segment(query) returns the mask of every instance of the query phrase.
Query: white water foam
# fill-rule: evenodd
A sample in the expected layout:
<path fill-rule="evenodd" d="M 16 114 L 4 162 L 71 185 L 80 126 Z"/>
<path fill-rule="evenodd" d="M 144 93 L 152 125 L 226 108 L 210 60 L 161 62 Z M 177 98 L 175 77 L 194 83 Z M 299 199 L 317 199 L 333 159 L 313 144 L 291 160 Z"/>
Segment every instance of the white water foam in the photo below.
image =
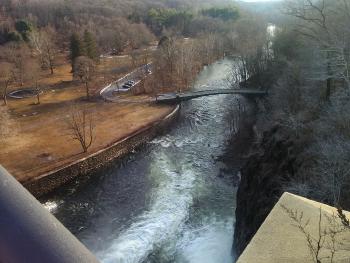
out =
<path fill-rule="evenodd" d="M 48 201 L 43 204 L 44 208 L 46 208 L 50 213 L 54 213 L 62 203 L 63 202 L 53 201 Z"/>
<path fill-rule="evenodd" d="M 171 164 L 164 154 L 155 162 L 151 172 L 156 178 L 160 180 L 158 189 L 153 197 L 153 201 L 150 209 L 139 218 L 123 233 L 118 237 L 108 249 L 97 254 L 101 261 L 107 263 L 117 262 L 120 263 L 136 263 L 143 262 L 151 252 L 162 245 L 167 240 L 174 237 L 188 217 L 189 208 L 192 204 L 192 190 L 195 177 L 191 170 L 182 169 L 185 171 L 182 174 L 170 168 Z"/>
<path fill-rule="evenodd" d="M 229 263 L 233 262 L 233 257 L 231 254 L 231 245 L 233 241 L 234 224 L 233 220 L 220 221 L 216 221 L 215 217 L 212 217 L 211 222 L 205 223 L 202 227 L 193 230 L 185 231 L 183 238 L 178 241 L 180 247 L 178 247 L 180 259 L 176 262 L 197 263 Z"/>

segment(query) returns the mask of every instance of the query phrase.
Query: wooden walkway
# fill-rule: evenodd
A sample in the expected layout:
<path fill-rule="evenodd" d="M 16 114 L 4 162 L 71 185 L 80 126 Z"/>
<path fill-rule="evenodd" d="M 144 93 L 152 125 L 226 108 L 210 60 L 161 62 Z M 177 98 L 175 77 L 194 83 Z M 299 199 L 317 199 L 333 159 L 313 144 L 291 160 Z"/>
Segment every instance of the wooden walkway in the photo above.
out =
<path fill-rule="evenodd" d="M 234 94 L 241 95 L 249 97 L 258 97 L 267 95 L 267 91 L 260 90 L 246 89 L 215 89 L 217 90 L 212 90 L 194 91 L 182 93 L 171 93 L 161 94 L 157 95 L 156 102 L 162 104 L 160 103 L 169 104 L 178 103 L 182 101 L 186 101 L 192 99 L 206 96 L 210 96 L 226 94 Z"/>

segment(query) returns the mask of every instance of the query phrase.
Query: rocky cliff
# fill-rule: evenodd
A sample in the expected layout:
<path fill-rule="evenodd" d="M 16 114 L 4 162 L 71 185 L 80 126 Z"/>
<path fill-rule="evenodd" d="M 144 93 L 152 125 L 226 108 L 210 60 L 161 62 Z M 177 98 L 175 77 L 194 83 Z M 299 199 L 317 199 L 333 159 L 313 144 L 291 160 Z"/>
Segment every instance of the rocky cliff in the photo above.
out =
<path fill-rule="evenodd" d="M 241 171 L 241 181 L 238 189 L 237 196 L 236 221 L 234 243 L 234 247 L 237 257 L 240 255 L 263 222 L 282 194 L 284 185 L 288 180 L 295 175 L 298 165 L 295 139 L 288 131 L 281 127 L 277 126 L 263 133 L 262 139 L 258 144 L 254 146 L 246 163 Z"/>

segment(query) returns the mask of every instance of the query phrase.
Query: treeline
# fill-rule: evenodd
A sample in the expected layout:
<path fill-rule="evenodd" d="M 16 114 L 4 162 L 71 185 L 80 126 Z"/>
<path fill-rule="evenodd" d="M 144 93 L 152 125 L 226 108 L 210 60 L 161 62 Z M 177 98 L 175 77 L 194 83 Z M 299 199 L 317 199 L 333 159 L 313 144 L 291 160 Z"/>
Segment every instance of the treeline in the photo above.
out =
<path fill-rule="evenodd" d="M 235 22 L 239 17 L 239 13 L 237 7 L 228 6 L 224 7 L 213 7 L 205 9 L 202 9 L 196 12 L 193 10 L 182 10 L 163 8 L 154 9 L 154 8 L 150 9 L 146 15 L 142 15 L 134 13 L 128 17 L 136 21 L 142 21 L 149 26 L 156 35 L 161 35 L 165 30 L 172 31 L 185 36 L 191 36 L 193 37 L 199 34 L 227 29 L 230 25 L 227 21 Z M 199 26 L 202 22 L 203 26 Z"/>
<path fill-rule="evenodd" d="M 157 93 L 165 91 L 176 91 L 180 92 L 190 88 L 199 72 L 203 67 L 223 57 L 224 53 L 223 45 L 221 43 L 221 39 L 216 35 L 208 35 L 193 39 L 187 39 L 172 37 L 163 38 L 157 50 L 153 56 L 153 75 L 149 78 L 148 83 Z"/>
<path fill-rule="evenodd" d="M 87 30 L 94 35 L 102 52 L 114 50 L 120 52 L 127 47 L 134 49 L 148 44 L 158 36 L 173 34 L 193 37 L 210 32 L 226 32 L 230 30 L 232 23 L 238 19 L 239 15 L 238 9 L 231 5 L 227 5 L 228 1 L 216 1 L 222 4 L 220 8 L 194 1 L 190 2 L 184 1 L 116 1 L 110 2 L 99 1 L 91 2 L 86 0 L 74 1 L 62 1 L 5 0 L 0 3 L 0 44 L 13 41 L 20 41 L 23 37 L 22 33 L 18 31 L 18 24 L 20 20 L 26 25 L 30 25 L 38 29 L 50 26 L 56 31 L 57 37 L 62 48 L 67 47 L 71 34 Z"/>
<path fill-rule="evenodd" d="M 209 64 L 228 53 L 234 53 L 239 44 L 236 40 L 237 30 L 244 25 L 245 14 L 240 13 L 237 7 L 225 1 L 215 1 L 220 5 L 214 6 L 211 0 L 206 5 L 201 1 L 102 1 L 90 1 L 86 0 L 74 1 L 67 0 L 63 1 L 5 0 L 0 3 L 0 46 L 1 80 L 6 84 L 1 86 L 5 104 L 8 86 L 17 84 L 21 86 L 30 82 L 32 86 L 37 86 L 39 76 L 47 69 L 54 75 L 58 62 L 63 63 L 62 54 L 70 53 L 64 56 L 70 60 L 74 76 L 80 79 L 85 83 L 89 98 L 88 81 L 94 78 L 91 74 L 95 69 L 101 54 L 108 54 L 118 55 L 125 51 L 131 54 L 133 66 L 138 58 L 146 55 L 137 56 L 137 53 L 147 53 L 143 48 L 148 46 L 153 42 L 166 39 L 159 47 L 153 58 L 155 68 L 152 80 L 158 88 L 169 87 L 180 90 L 189 87 L 196 75 L 203 65 Z M 183 40 L 189 37 L 188 41 Z"/>
<path fill-rule="evenodd" d="M 95 40 L 93 36 L 89 31 L 85 30 L 83 36 L 81 36 L 76 33 L 75 33 L 71 36 L 70 43 L 70 59 L 72 63 L 72 68 L 76 58 L 83 56 L 87 57 L 92 60 L 96 62 L 100 61 L 99 60 L 99 55 L 97 47 Z"/>
<path fill-rule="evenodd" d="M 255 56 L 256 60 L 255 66 L 259 68 L 261 64 L 265 65 L 260 80 L 269 90 L 269 97 L 264 103 L 260 103 L 261 117 L 258 126 L 262 132 L 276 126 L 285 132 L 293 143 L 293 153 L 296 157 L 290 161 L 290 173 L 280 175 L 280 181 L 275 183 L 285 191 L 288 191 L 346 209 L 350 209 L 350 161 L 350 118 L 348 113 L 350 109 L 350 67 L 350 32 L 347 27 L 350 22 L 350 6 L 347 1 L 337 0 L 313 0 L 309 1 L 287 1 L 283 8 L 284 20 L 277 26 L 271 45 L 272 53 L 266 65 L 264 57 Z"/>

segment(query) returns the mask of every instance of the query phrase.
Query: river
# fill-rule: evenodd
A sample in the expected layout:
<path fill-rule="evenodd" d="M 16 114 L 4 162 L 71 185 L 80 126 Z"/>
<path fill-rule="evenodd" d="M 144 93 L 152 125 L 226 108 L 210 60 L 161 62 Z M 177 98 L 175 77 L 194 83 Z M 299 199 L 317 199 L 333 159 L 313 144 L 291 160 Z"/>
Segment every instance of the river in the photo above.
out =
<path fill-rule="evenodd" d="M 239 97 L 232 95 L 220 95 L 211 97 L 200 98 L 183 104 L 176 122 L 168 133 L 155 139 L 140 149 L 100 172 L 99 176 L 94 176 L 89 180 L 76 182 L 64 187 L 50 197 L 45 204 L 57 218 L 103 262 L 130 263 L 233 263 L 232 249 L 236 189 L 232 181 L 233 175 L 228 172 L 224 163 L 217 160 L 224 154 L 228 139 L 234 131 L 231 119 L 226 115 L 239 105 Z M 223 60 L 206 67 L 199 75 L 194 86 L 194 90 L 225 88 L 231 61 Z"/>

